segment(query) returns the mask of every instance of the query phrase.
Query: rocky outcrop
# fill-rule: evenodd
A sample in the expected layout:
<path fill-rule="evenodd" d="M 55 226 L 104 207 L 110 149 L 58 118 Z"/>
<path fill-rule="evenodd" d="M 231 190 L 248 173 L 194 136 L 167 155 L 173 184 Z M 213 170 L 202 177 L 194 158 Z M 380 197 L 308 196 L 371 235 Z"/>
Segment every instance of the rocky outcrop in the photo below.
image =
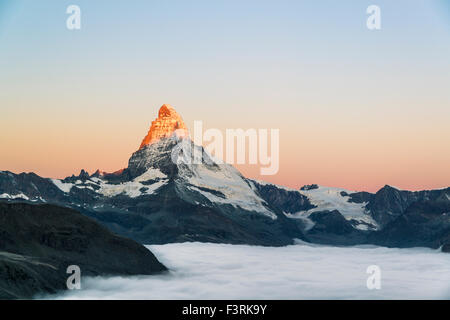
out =
<path fill-rule="evenodd" d="M 348 196 L 349 198 L 348 202 L 359 203 L 369 203 L 372 199 L 374 196 L 374 194 L 367 192 L 361 191 L 363 192 L 356 192 L 348 194 L 349 193 L 343 192 L 340 194 L 343 196 Z"/>
<path fill-rule="evenodd" d="M 450 203 L 450 188 L 437 190 L 431 190 L 417 191 L 415 192 L 402 190 L 386 185 L 370 198 L 370 200 L 366 207 L 374 219 L 383 227 L 392 222 L 405 213 L 407 210 L 413 203 L 427 201 L 434 201 L 440 198 L 443 203 Z"/>
<path fill-rule="evenodd" d="M 300 190 L 305 191 L 314 190 L 319 188 L 320 187 L 316 184 L 311 184 L 309 185 L 305 185 L 300 188 Z"/>
<path fill-rule="evenodd" d="M 322 232 L 330 233 L 340 235 L 351 233 L 354 229 L 350 223 L 350 222 L 345 219 L 339 211 L 336 210 L 332 211 L 326 211 L 316 212 L 312 213 L 309 217 L 315 224 L 309 233 Z"/>
<path fill-rule="evenodd" d="M 37 294 L 54 293 L 59 290 L 66 290 L 67 266 L 76 265 L 80 267 L 82 276 L 135 275 L 150 275 L 167 270 L 149 250 L 134 241 L 115 235 L 89 218 L 71 209 L 50 205 L 34 205 L 22 203 L 8 203 L 0 202 L 0 298 L 13 299 L 30 298 Z"/>
<path fill-rule="evenodd" d="M 151 125 L 150 129 L 147 135 L 143 140 L 141 144 L 139 149 L 141 149 L 148 145 L 165 138 L 171 137 L 174 134 L 180 137 L 185 137 L 189 136 L 188 130 L 181 117 L 175 110 L 171 105 L 165 104 L 159 109 L 158 118 L 153 121 Z"/>
<path fill-rule="evenodd" d="M 269 204 L 273 207 L 281 210 L 286 213 L 295 213 L 301 211 L 305 211 L 314 208 L 315 206 L 311 204 L 308 198 L 300 193 L 294 190 L 283 189 L 271 184 L 267 184 L 258 182 L 259 181 L 249 180 L 255 187 L 262 198 Z"/>
<path fill-rule="evenodd" d="M 374 244 L 392 247 L 409 247 L 424 246 L 436 249 L 446 244 L 450 243 L 450 201 L 445 197 L 439 197 L 433 200 L 418 200 L 406 208 L 404 213 L 400 215 L 394 220 L 386 225 L 383 229 L 369 236 L 369 241 Z"/>
<path fill-rule="evenodd" d="M 165 138 L 155 143 L 153 143 L 142 148 L 133 153 L 129 160 L 125 174 L 128 174 L 132 178 L 136 177 L 142 174 L 151 167 L 157 168 L 163 173 L 169 176 L 175 176 L 178 172 L 178 167 L 172 160 L 172 150 L 177 146 L 178 138 L 174 137 L 169 138 Z"/>
<path fill-rule="evenodd" d="M 17 174 L 7 171 L 0 171 L 0 199 L 19 199 L 33 201 L 42 201 L 42 199 L 48 199 L 52 201 L 64 201 L 64 193 L 51 181 L 53 180 L 43 178 L 33 173 L 23 173 Z"/>
<path fill-rule="evenodd" d="M 315 225 L 307 232 L 305 236 L 309 242 L 333 245 L 353 245 L 365 243 L 368 232 L 362 231 L 354 228 L 352 222 L 344 218 L 344 217 L 337 209 L 332 211 L 321 211 L 312 213 L 309 218 Z"/>

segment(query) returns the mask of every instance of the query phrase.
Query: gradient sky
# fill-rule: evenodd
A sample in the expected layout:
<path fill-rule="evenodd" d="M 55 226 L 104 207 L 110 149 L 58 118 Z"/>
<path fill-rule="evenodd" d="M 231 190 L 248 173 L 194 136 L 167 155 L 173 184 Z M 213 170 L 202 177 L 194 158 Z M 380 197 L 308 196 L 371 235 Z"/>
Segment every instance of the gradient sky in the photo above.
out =
<path fill-rule="evenodd" d="M 313 183 L 350 189 L 374 191 L 386 184 L 412 190 L 447 187 L 450 182 L 450 4 L 444 0 L 346 1 L 139 1 L 63 0 L 43 1 L 0 0 L 0 170 L 35 172 L 46 177 L 65 177 L 83 169 L 113 171 L 125 167 L 129 157 L 139 146 L 162 103 L 173 104 L 191 129 L 195 120 L 203 120 L 206 128 L 280 128 L 280 171 L 276 176 L 258 177 L 258 167 L 238 167 L 245 175 L 292 187 Z M 66 7 L 71 4 L 80 5 L 82 12 L 82 29 L 77 31 L 66 30 Z M 380 5 L 382 15 L 382 31 L 371 31 L 366 28 L 366 8 L 372 4 Z"/>

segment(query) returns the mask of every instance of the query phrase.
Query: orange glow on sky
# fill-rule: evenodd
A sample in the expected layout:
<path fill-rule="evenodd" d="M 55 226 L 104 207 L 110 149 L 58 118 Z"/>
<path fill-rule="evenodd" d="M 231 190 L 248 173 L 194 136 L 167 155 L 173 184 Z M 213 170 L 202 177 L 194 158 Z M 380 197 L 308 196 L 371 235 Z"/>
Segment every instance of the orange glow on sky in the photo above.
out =
<path fill-rule="evenodd" d="M 173 104 L 191 132 L 195 120 L 202 120 L 206 129 L 280 129 L 280 171 L 274 176 L 259 176 L 259 166 L 238 166 L 244 175 L 295 188 L 312 183 L 355 190 L 375 191 L 387 184 L 410 190 L 450 187 L 450 65 L 449 18 L 436 1 L 380 1 L 386 21 L 380 31 L 366 30 L 366 5 L 354 2 L 327 2 L 326 8 L 317 1 L 264 1 L 257 5 L 244 1 L 179 1 L 170 5 L 163 2 L 140 1 L 131 6 L 125 1 L 108 2 L 108 11 L 101 1 L 83 1 L 83 10 L 86 14 L 80 31 L 68 31 L 64 20 L 65 6 L 51 1 L 0 1 L 0 169 L 15 172 L 34 172 L 45 177 L 64 178 L 85 169 L 91 174 L 98 169 L 110 172 L 126 167 L 131 154 L 137 150 L 163 103 Z"/>

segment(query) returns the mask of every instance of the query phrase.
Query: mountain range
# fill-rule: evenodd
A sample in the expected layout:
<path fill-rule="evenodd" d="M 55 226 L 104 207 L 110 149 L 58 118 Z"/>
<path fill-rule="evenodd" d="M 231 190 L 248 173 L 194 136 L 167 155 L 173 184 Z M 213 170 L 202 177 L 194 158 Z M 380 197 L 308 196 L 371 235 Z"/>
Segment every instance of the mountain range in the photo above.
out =
<path fill-rule="evenodd" d="M 423 246 L 448 250 L 450 245 L 450 188 L 412 192 L 386 186 L 375 193 L 347 191 L 343 189 L 311 185 L 304 186 L 298 190 L 246 178 L 234 166 L 216 161 L 203 147 L 194 144 L 180 115 L 169 105 L 163 105 L 140 147 L 130 158 L 127 167 L 114 173 L 106 173 L 99 170 L 91 175 L 82 169 L 79 175 L 60 179 L 43 178 L 33 173 L 16 174 L 8 171 L 0 171 L 0 198 L 7 202 L 24 202 L 38 204 L 54 204 L 74 209 L 96 220 L 115 233 L 135 240 L 144 244 L 159 244 L 189 241 L 276 246 L 292 244 L 298 241 L 335 245 L 373 244 L 394 247 L 406 247 Z M 193 154 L 201 155 L 203 161 L 197 165 L 185 160 L 192 158 Z"/>

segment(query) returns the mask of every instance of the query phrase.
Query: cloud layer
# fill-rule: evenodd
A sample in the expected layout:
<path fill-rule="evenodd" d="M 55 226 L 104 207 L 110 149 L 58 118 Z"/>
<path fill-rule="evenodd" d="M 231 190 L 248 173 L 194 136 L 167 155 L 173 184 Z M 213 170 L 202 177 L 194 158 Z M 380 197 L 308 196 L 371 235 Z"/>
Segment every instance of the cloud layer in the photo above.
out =
<path fill-rule="evenodd" d="M 67 299 L 450 299 L 450 255 L 424 248 L 406 249 L 393 249 L 378 247 L 360 247 L 342 248 L 301 244 L 279 248 L 196 243 L 147 246 L 155 253 L 159 260 L 172 270 L 169 274 L 160 276 L 95 278 L 82 278 L 82 290 L 68 292 L 50 298 Z M 366 282 L 369 275 L 366 271 L 369 265 L 378 265 L 381 269 L 381 290 L 367 290 Z"/>

